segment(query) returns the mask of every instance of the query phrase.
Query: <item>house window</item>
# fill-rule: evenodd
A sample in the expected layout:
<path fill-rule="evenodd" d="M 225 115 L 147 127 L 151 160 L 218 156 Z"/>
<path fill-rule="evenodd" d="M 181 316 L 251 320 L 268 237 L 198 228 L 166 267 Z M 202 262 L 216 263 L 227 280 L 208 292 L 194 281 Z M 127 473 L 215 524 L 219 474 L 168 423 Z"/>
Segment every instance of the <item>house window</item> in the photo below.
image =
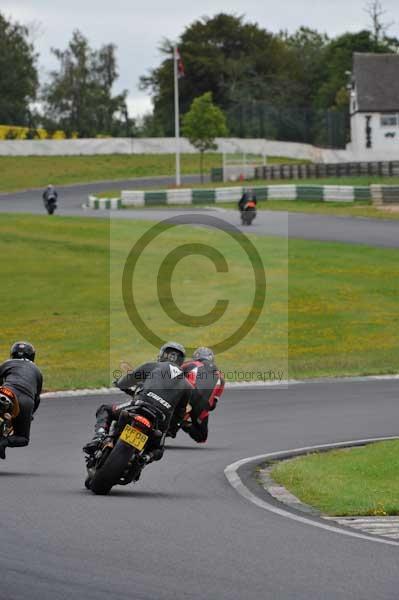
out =
<path fill-rule="evenodd" d="M 398 124 L 398 115 L 396 114 L 382 114 L 380 118 L 380 123 L 382 127 L 388 127 L 397 126 Z"/>

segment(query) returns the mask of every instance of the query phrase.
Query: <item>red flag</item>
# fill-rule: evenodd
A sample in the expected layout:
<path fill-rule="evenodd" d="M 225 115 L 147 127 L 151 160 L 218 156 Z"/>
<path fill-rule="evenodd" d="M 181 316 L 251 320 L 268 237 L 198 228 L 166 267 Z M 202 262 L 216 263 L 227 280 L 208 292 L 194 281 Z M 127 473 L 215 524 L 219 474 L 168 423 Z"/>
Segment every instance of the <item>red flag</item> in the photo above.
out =
<path fill-rule="evenodd" d="M 177 68 L 178 78 L 184 77 L 185 76 L 185 72 L 184 65 L 179 52 L 179 50 L 176 46 L 176 52 Z"/>

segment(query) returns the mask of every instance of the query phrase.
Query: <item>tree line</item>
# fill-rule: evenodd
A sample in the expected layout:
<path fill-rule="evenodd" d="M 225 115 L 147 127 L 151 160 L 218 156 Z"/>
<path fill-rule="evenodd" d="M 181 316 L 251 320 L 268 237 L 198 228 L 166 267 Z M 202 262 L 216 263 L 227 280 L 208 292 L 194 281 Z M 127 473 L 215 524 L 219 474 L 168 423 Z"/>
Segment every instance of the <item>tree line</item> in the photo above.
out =
<path fill-rule="evenodd" d="M 399 52 L 399 39 L 388 35 L 388 26 L 382 22 L 383 11 L 379 0 L 371 0 L 366 9 L 370 16 L 370 28 L 354 33 L 345 33 L 334 38 L 303 26 L 290 35 L 286 30 L 275 34 L 239 16 L 223 13 L 199 19 L 188 25 L 180 36 L 179 47 L 186 73 L 179 83 L 182 116 L 188 112 L 193 100 L 210 91 L 215 104 L 225 113 L 230 135 L 311 142 L 329 145 L 328 135 L 340 128 L 344 133 L 347 126 L 348 92 L 348 73 L 351 69 L 353 52 Z M 52 49 L 59 66 L 49 74 L 45 84 L 40 87 L 37 69 L 38 58 L 26 27 L 9 21 L 0 12 L 0 123 L 33 127 L 40 125 L 51 131 L 62 128 L 68 136 L 75 132 L 81 137 L 92 137 L 98 135 L 127 136 L 174 136 L 172 41 L 164 38 L 160 48 L 164 58 L 158 66 L 140 78 L 140 87 L 152 95 L 153 111 L 138 122 L 129 117 L 126 102 L 127 90 L 114 95 L 113 87 L 118 77 L 116 45 L 109 43 L 94 51 L 81 31 L 75 31 L 66 49 Z M 39 100 L 41 109 L 31 108 Z"/>

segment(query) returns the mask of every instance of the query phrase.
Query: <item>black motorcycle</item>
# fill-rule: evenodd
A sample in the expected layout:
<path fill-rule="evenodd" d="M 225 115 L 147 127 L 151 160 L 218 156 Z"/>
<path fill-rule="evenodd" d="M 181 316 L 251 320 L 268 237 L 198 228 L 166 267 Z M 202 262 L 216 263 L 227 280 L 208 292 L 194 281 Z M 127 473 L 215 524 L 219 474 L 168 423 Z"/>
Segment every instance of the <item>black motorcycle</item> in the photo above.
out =
<path fill-rule="evenodd" d="M 148 464 L 148 456 L 146 450 L 162 446 L 164 441 L 164 435 L 158 426 L 166 419 L 165 413 L 140 401 L 134 405 L 122 411 L 118 420 L 111 423 L 109 433 L 93 456 L 86 456 L 87 475 L 85 486 L 95 494 L 100 495 L 108 494 L 114 485 L 126 485 L 133 482 L 137 482 L 145 465 Z"/>
<path fill-rule="evenodd" d="M 44 203 L 46 209 L 49 215 L 53 215 L 53 214 L 57 208 L 57 197 L 54 195 L 49 195 L 49 196 L 45 198 Z"/>
<path fill-rule="evenodd" d="M 257 212 L 256 210 L 256 206 L 253 202 L 249 202 L 246 206 L 242 211 L 241 213 L 241 217 L 242 225 L 251 225 L 256 216 Z"/>

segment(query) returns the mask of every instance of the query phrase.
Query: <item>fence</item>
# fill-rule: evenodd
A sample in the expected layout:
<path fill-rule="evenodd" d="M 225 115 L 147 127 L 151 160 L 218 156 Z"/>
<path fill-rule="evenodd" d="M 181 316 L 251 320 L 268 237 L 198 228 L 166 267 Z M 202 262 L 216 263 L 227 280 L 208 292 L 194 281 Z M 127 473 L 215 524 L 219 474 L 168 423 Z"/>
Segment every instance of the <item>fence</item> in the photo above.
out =
<path fill-rule="evenodd" d="M 279 180 L 319 178 L 332 177 L 359 176 L 369 175 L 370 176 L 399 176 L 399 161 L 376 161 L 372 162 L 356 162 L 334 163 L 296 164 L 287 164 L 267 165 L 255 168 L 255 179 L 263 179 L 268 180 L 279 179 Z M 214 176 L 220 176 L 219 172 Z"/>
<path fill-rule="evenodd" d="M 258 137 L 286 141 L 291 141 L 314 144 L 321 147 L 334 148 L 344 148 L 349 136 L 349 116 L 347 111 L 308 109 L 310 108 L 297 108 L 276 106 L 263 101 L 251 101 L 237 104 L 226 111 L 227 123 L 231 135 L 243 138 Z"/>

